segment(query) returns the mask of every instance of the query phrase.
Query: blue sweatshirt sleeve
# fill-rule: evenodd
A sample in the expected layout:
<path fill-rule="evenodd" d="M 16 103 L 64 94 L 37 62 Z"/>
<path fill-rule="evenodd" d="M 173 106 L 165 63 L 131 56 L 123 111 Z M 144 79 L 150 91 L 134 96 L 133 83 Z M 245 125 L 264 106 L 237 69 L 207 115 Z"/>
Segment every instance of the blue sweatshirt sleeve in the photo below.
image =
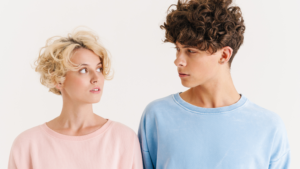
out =
<path fill-rule="evenodd" d="M 141 119 L 138 132 L 138 136 L 141 146 L 142 155 L 143 159 L 143 165 L 144 169 L 153 169 L 155 168 L 153 164 L 153 162 L 151 158 L 151 155 L 149 151 L 147 139 L 146 134 L 146 125 L 145 112 L 144 112 Z"/>
<path fill-rule="evenodd" d="M 279 159 L 275 161 L 271 161 L 270 166 L 269 164 L 269 169 L 287 169 L 289 168 L 290 160 L 290 151 L 287 151 L 289 152 L 285 152 L 287 153 L 285 154 Z"/>
<path fill-rule="evenodd" d="M 289 169 L 290 161 L 290 148 L 289 144 L 286 130 L 283 122 L 279 116 L 278 121 L 278 127 L 276 133 L 275 133 L 272 145 L 272 152 L 269 167 L 269 169 Z"/>

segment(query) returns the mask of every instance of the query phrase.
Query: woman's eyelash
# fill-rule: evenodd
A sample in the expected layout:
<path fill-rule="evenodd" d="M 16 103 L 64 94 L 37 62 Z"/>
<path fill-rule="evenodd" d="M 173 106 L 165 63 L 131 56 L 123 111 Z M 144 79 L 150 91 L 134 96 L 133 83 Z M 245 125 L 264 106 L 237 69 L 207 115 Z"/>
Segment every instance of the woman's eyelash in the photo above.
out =
<path fill-rule="evenodd" d="M 82 73 L 82 70 L 88 71 L 87 70 L 86 68 L 82 68 L 84 69 L 80 69 L 79 72 Z"/>
<path fill-rule="evenodd" d="M 84 74 L 85 73 L 87 72 L 87 68 L 82 68 L 84 69 L 80 69 L 79 72 L 82 73 L 83 73 L 82 70 L 85 70 Z M 100 69 L 101 72 L 103 69 L 102 67 L 98 67 L 96 70 Z"/>

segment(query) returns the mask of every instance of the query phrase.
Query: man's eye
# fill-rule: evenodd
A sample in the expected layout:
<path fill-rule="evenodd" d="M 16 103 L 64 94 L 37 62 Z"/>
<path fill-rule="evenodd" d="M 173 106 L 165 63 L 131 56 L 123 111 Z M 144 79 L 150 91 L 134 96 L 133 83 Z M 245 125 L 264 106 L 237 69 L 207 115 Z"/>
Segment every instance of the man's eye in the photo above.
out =
<path fill-rule="evenodd" d="M 190 53 L 194 53 L 196 52 L 188 49 L 188 52 Z"/>
<path fill-rule="evenodd" d="M 101 67 L 97 69 L 98 72 L 102 72 L 103 68 L 102 69 Z"/>
<path fill-rule="evenodd" d="M 80 73 L 86 73 L 86 68 L 82 69 L 81 68 Z"/>

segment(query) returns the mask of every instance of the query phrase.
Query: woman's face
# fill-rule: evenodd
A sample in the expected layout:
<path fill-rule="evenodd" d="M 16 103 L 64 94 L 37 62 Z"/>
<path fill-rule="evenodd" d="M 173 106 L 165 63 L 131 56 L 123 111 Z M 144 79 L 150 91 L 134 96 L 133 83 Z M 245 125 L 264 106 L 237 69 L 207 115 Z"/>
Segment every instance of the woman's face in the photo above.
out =
<path fill-rule="evenodd" d="M 70 59 L 73 63 L 81 65 L 80 69 L 77 71 L 69 71 L 66 73 L 65 80 L 61 88 L 62 95 L 64 100 L 66 99 L 74 102 L 86 104 L 90 104 L 99 102 L 103 91 L 104 81 L 104 77 L 102 73 L 102 64 L 99 56 L 98 56 L 91 51 L 83 48 L 78 48 L 75 52 Z"/>

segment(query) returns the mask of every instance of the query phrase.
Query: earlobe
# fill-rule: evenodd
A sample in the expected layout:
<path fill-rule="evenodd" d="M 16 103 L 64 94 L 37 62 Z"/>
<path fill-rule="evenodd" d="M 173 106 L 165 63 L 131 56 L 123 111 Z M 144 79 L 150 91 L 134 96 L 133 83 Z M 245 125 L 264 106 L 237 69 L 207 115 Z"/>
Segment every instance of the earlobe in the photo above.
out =
<path fill-rule="evenodd" d="M 221 63 L 223 63 L 229 61 L 232 55 L 232 48 L 228 46 L 227 46 L 223 48 L 223 52 L 221 60 L 220 59 Z"/>
<path fill-rule="evenodd" d="M 58 85 L 57 83 L 55 87 L 59 90 L 61 89 L 61 83 L 58 83 Z"/>

